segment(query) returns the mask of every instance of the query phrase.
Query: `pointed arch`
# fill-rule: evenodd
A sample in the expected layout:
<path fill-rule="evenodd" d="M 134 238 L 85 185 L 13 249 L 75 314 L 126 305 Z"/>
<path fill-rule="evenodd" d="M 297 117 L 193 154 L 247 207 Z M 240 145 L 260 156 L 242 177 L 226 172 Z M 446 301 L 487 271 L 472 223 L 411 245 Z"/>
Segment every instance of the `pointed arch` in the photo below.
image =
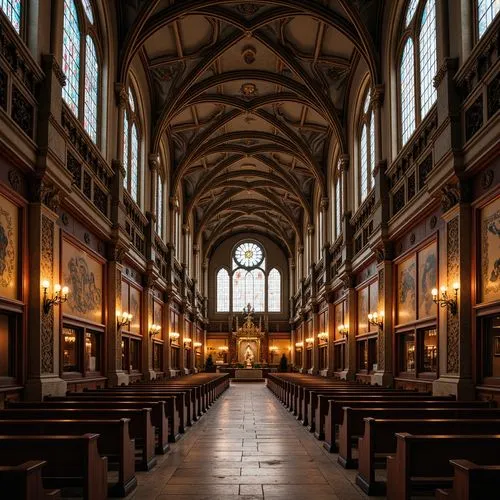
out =
<path fill-rule="evenodd" d="M 217 303 L 216 312 L 230 312 L 230 280 L 228 271 L 224 268 L 220 268 L 217 274 L 216 280 L 217 292 Z"/>
<path fill-rule="evenodd" d="M 74 0 L 64 0 L 63 42 L 63 71 L 66 77 L 66 84 L 62 90 L 62 95 L 64 100 L 74 114 L 78 117 L 80 94 L 80 78 L 81 56 L 80 29 L 78 15 L 76 5 Z"/>
<path fill-rule="evenodd" d="M 421 116 L 422 120 L 426 115 L 437 98 L 437 90 L 434 86 L 434 77 L 437 71 L 437 55 L 436 22 L 436 15 L 435 0 L 428 0 L 423 10 L 420 29 L 419 42 L 420 81 L 420 96 Z"/>
<path fill-rule="evenodd" d="M 400 64 L 400 95 L 401 129 L 401 136 L 402 146 L 406 144 L 416 127 L 415 108 L 415 75 L 414 52 L 413 42 L 411 38 L 408 38 L 403 48 Z"/>
<path fill-rule="evenodd" d="M 86 41 L 85 78 L 84 113 L 84 125 L 85 129 L 93 141 L 97 143 L 98 115 L 99 83 L 99 66 L 95 44 L 93 38 L 87 34 Z"/>
<path fill-rule="evenodd" d="M 281 312 L 281 274 L 278 269 L 274 268 L 269 272 L 268 279 L 268 312 Z"/>

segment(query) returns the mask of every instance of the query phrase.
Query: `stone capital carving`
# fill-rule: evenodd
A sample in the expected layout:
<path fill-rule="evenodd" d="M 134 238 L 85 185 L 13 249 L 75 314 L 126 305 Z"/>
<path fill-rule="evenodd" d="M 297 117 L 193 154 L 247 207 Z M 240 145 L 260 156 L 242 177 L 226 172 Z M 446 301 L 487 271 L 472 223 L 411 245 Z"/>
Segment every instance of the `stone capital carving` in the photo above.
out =
<path fill-rule="evenodd" d="M 36 203 L 42 203 L 56 213 L 60 205 L 60 189 L 43 179 L 35 179 L 30 182 L 30 190 L 31 200 Z"/>
<path fill-rule="evenodd" d="M 121 109 L 125 108 L 128 102 L 128 95 L 126 87 L 123 83 L 115 83 L 115 91 L 116 103 Z"/>
<path fill-rule="evenodd" d="M 117 262 L 121 264 L 122 263 L 126 253 L 126 249 L 123 247 L 116 244 L 112 244 L 108 246 L 107 251 L 107 256 L 110 261 L 112 261 Z"/>
<path fill-rule="evenodd" d="M 152 172 L 156 172 L 158 170 L 160 163 L 160 157 L 158 153 L 150 153 L 148 157 L 148 161 L 150 169 Z"/>
<path fill-rule="evenodd" d="M 454 73 L 458 67 L 458 62 L 457 58 L 450 58 L 445 58 L 443 63 L 438 70 L 434 78 L 433 82 L 433 86 L 437 89 L 448 72 Z"/>
<path fill-rule="evenodd" d="M 370 97 L 373 108 L 379 108 L 382 106 L 384 98 L 385 92 L 385 88 L 384 84 L 380 84 L 372 87 L 370 91 Z"/>
<path fill-rule="evenodd" d="M 450 183 L 445 185 L 441 190 L 441 203 L 443 211 L 445 212 L 449 210 L 459 202 L 467 202 L 470 200 L 471 192 L 471 183 L 464 180 L 457 183 Z"/>
<path fill-rule="evenodd" d="M 321 198 L 320 207 L 323 212 L 327 211 L 329 204 L 329 198 L 327 197 L 323 197 Z"/>
<path fill-rule="evenodd" d="M 200 246 L 198 244 L 194 244 L 193 247 L 193 254 L 195 255 L 199 255 L 200 251 Z"/>
<path fill-rule="evenodd" d="M 308 224 L 307 227 L 307 233 L 310 235 L 314 234 L 314 225 L 312 224 Z"/>
<path fill-rule="evenodd" d="M 303 245 L 299 245 L 297 251 L 298 249 L 298 253 L 302 255 L 304 252 L 304 247 Z"/>
<path fill-rule="evenodd" d="M 124 178 L 126 175 L 126 170 L 121 160 L 114 159 L 113 161 L 112 159 L 112 167 L 115 173 L 120 173 Z"/>
<path fill-rule="evenodd" d="M 189 233 L 190 232 L 190 228 L 189 223 L 188 225 L 187 223 L 182 225 L 182 234 L 185 235 Z"/>
<path fill-rule="evenodd" d="M 171 196 L 169 200 L 170 205 L 172 209 L 177 210 L 179 210 L 179 200 L 177 196 Z"/>
<path fill-rule="evenodd" d="M 42 56 L 43 65 L 45 70 L 51 70 L 55 76 L 62 88 L 66 85 L 66 76 L 63 71 L 57 59 L 54 54 L 50 53 Z"/>
<path fill-rule="evenodd" d="M 339 156 L 338 165 L 340 172 L 347 172 L 349 168 L 349 155 L 344 153 Z"/>

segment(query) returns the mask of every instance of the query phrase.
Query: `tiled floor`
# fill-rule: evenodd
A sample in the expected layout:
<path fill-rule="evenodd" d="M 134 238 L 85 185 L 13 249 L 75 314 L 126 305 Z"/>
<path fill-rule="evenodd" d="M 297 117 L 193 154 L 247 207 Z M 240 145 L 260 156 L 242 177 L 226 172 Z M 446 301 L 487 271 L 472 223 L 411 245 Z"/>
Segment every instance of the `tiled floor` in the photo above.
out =
<path fill-rule="evenodd" d="M 232 385 L 201 420 L 193 426 L 165 457 L 159 457 L 157 466 L 148 473 L 138 473 L 138 487 L 129 500 L 148 500 L 255 499 L 358 500 L 366 497 L 354 483 L 356 472 L 344 470 L 336 463 L 337 455 L 327 453 L 316 439 L 288 412 L 262 383 L 241 383 Z"/>

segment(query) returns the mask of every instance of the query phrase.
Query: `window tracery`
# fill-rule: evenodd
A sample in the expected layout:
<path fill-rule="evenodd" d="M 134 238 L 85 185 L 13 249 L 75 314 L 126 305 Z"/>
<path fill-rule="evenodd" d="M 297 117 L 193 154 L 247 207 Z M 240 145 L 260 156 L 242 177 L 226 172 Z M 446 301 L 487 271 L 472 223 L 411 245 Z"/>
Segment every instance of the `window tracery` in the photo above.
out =
<path fill-rule="evenodd" d="M 372 174 L 375 166 L 375 128 L 373 112 L 370 101 L 369 92 L 367 92 L 363 106 L 363 113 L 361 117 L 360 124 L 361 130 L 359 146 L 359 201 L 360 205 L 365 200 L 373 186 Z"/>
<path fill-rule="evenodd" d="M 484 34 L 500 10 L 500 0 L 477 0 L 477 15 L 478 35 L 480 39 Z"/>
<path fill-rule="evenodd" d="M 400 134 L 401 147 L 406 144 L 420 122 L 424 119 L 437 99 L 437 92 L 434 86 L 434 80 L 437 70 L 437 46 L 436 23 L 436 9 L 435 0 L 411 0 L 407 6 L 403 36 L 404 41 L 399 60 L 399 100 Z"/>
<path fill-rule="evenodd" d="M 125 170 L 124 182 L 124 186 L 130 194 L 133 200 L 140 205 L 140 199 L 141 159 L 141 141 L 139 131 L 138 115 L 135 111 L 135 94 L 129 86 L 128 93 L 128 101 L 126 104 L 124 113 L 123 144 L 123 162 Z"/>
<path fill-rule="evenodd" d="M 22 0 L 0 0 L 0 8 L 4 13 L 7 17 L 18 34 L 21 32 L 22 8 Z"/>

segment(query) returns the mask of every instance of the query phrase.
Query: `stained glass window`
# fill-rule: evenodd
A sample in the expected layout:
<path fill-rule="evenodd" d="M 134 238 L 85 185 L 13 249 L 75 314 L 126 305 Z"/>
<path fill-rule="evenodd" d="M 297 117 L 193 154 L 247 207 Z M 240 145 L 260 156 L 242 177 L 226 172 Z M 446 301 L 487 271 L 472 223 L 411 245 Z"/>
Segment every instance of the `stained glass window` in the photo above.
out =
<path fill-rule="evenodd" d="M 129 86 L 128 93 L 129 105 L 132 112 L 135 113 L 135 102 L 133 94 Z"/>
<path fill-rule="evenodd" d="M 163 235 L 163 222 L 164 214 L 163 185 L 163 181 L 160 175 L 158 173 L 157 178 L 157 186 L 158 184 L 157 194 L 156 205 L 157 203 L 156 212 L 156 229 L 157 233 L 161 238 Z"/>
<path fill-rule="evenodd" d="M 405 26 L 408 27 L 408 26 L 411 22 L 415 14 L 418 4 L 418 0 L 410 0 L 410 2 L 408 6 L 405 21 Z"/>
<path fill-rule="evenodd" d="M 238 246 L 235 252 L 234 257 L 235 262 L 240 265 L 247 268 L 254 267 L 262 263 L 263 258 L 263 252 L 261 248 L 255 243 L 250 242 L 246 242 Z"/>
<path fill-rule="evenodd" d="M 217 276 L 217 312 L 229 312 L 230 298 L 230 286 L 229 275 L 226 269 L 223 268 L 218 271 Z"/>
<path fill-rule="evenodd" d="M 98 105 L 99 69 L 96 51 L 94 42 L 91 37 L 87 34 L 86 41 L 85 79 L 84 112 L 84 125 L 85 129 L 93 141 L 96 142 L 97 136 Z"/>
<path fill-rule="evenodd" d="M 84 9 L 86 15 L 90 23 L 93 24 L 94 22 L 92 7 L 90 1 L 91 0 L 82 0 L 82 2 Z"/>
<path fill-rule="evenodd" d="M 369 97 L 369 93 L 368 92 L 364 102 L 363 108 L 363 112 L 366 114 L 368 112 L 369 108 L 370 101 Z"/>
<path fill-rule="evenodd" d="M 80 31 L 77 12 L 75 4 L 73 0 L 64 0 L 63 46 L 63 71 L 66 77 L 66 84 L 62 89 L 62 94 L 65 101 L 75 115 L 78 116 L 79 100 L 80 55 Z"/>
<path fill-rule="evenodd" d="M 124 180 L 123 178 L 124 187 L 127 188 L 128 184 L 128 168 L 129 162 L 128 164 L 129 154 L 129 124 L 127 112 L 125 110 L 124 117 L 123 140 L 123 164 L 125 171 Z"/>
<path fill-rule="evenodd" d="M 131 126 L 131 136 L 130 159 L 130 193 L 133 199 L 137 203 L 139 203 L 139 139 L 137 127 L 135 123 Z"/>
<path fill-rule="evenodd" d="M 337 239 L 341 233 L 342 209 L 342 186 L 341 188 L 342 180 L 342 173 L 340 172 L 336 179 L 335 188 L 335 235 Z"/>
<path fill-rule="evenodd" d="M 268 276 L 268 312 L 281 312 L 281 275 L 278 270 L 274 268 L 270 272 Z"/>
<path fill-rule="evenodd" d="M 402 55 L 400 69 L 400 96 L 401 116 L 402 138 L 402 145 L 406 144 L 409 138 L 415 129 L 415 93 L 414 62 L 413 43 L 410 37 L 405 44 Z"/>
<path fill-rule="evenodd" d="M 5 14 L 8 18 L 15 29 L 17 33 L 20 33 L 21 25 L 21 18 L 22 0 L 0 0 L 0 8 Z"/>
<path fill-rule="evenodd" d="M 500 10 L 500 0 L 478 0 L 477 4 L 478 12 L 478 30 L 479 38 L 483 36 L 489 26 Z"/>
<path fill-rule="evenodd" d="M 368 146 L 367 127 L 365 123 L 362 128 L 361 140 L 360 147 L 360 162 L 361 166 L 360 173 L 360 196 L 362 201 L 366 198 L 368 191 Z"/>
<path fill-rule="evenodd" d="M 238 312 L 243 310 L 246 305 L 245 300 L 245 279 L 246 271 L 240 268 L 234 272 L 233 277 L 233 311 Z"/>
<path fill-rule="evenodd" d="M 421 118 L 424 118 L 427 113 L 436 100 L 437 96 L 437 91 L 433 83 L 437 70 L 436 39 L 436 23 L 435 0 L 428 0 L 423 11 L 422 18 L 421 29 L 419 39 L 420 77 Z"/>
<path fill-rule="evenodd" d="M 371 189 L 372 183 L 372 177 L 375 167 L 375 122 L 373 113 L 372 111 L 370 118 L 370 135 L 369 139 L 370 145 L 369 152 L 370 150 L 370 156 L 368 176 L 368 184 Z"/>

